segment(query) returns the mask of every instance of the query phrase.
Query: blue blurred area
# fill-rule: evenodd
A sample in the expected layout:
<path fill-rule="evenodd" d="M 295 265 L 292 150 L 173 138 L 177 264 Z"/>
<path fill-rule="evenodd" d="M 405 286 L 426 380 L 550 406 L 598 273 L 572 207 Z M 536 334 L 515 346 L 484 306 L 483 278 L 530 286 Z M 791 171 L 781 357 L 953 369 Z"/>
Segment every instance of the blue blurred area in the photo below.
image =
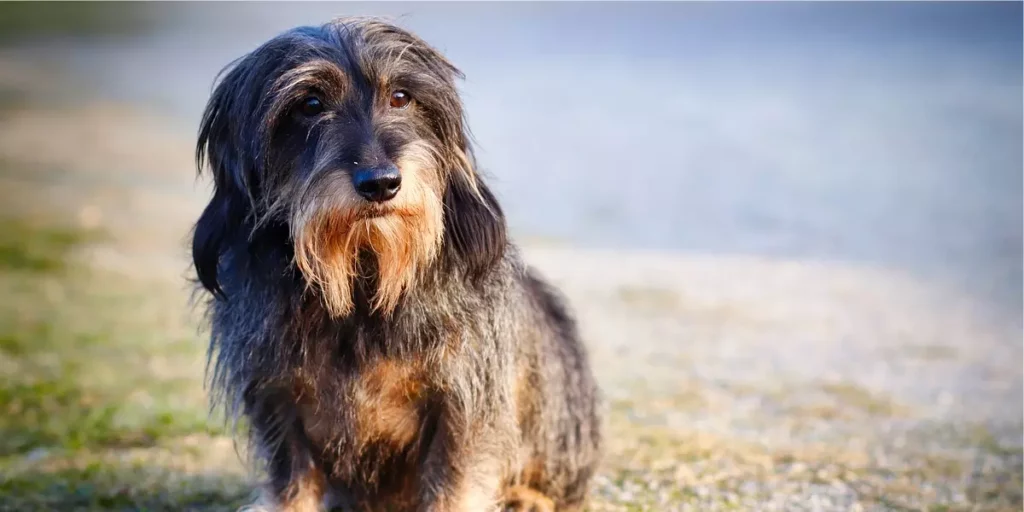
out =
<path fill-rule="evenodd" d="M 174 116 L 191 135 L 217 70 L 273 35 L 295 25 L 318 23 L 340 14 L 391 15 L 446 52 L 465 72 L 464 95 L 484 168 L 491 175 L 515 230 L 525 233 L 566 239 L 578 245 L 663 249 L 720 254 L 750 254 L 886 265 L 962 286 L 1020 312 L 1022 272 L 1022 3 L 942 2 L 482 3 L 339 4 L 293 3 L 190 3 L 165 6 L 159 26 L 140 35 L 34 40 L 18 50 L 71 69 L 86 94 L 139 103 Z"/>

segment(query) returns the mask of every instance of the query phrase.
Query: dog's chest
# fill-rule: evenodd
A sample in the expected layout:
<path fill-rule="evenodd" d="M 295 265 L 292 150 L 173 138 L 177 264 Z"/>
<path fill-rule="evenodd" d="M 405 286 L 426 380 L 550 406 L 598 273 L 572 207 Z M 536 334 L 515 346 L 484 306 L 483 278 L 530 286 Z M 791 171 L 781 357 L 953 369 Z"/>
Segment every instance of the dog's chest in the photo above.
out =
<path fill-rule="evenodd" d="M 398 452 L 416 440 L 423 422 L 428 395 L 428 388 L 424 373 L 417 365 L 393 360 L 382 360 L 364 366 L 355 376 L 330 388 L 317 390 L 318 400 L 300 400 L 300 413 L 310 440 L 321 446 L 335 445 L 343 436 L 353 448 L 360 449 L 372 445 L 383 445 Z"/>

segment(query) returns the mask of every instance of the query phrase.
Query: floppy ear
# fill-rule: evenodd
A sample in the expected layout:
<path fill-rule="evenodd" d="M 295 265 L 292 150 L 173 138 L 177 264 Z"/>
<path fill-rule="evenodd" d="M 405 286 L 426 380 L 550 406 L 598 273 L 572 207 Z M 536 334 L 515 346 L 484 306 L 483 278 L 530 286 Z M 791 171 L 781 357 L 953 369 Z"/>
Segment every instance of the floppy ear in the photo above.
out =
<path fill-rule="evenodd" d="M 213 180 L 214 194 L 193 229 L 192 253 L 193 261 L 200 283 L 215 296 L 223 298 L 224 294 L 217 279 L 220 258 L 236 233 L 240 233 L 252 200 L 252 192 L 249 188 L 250 183 L 247 150 L 241 136 L 242 126 L 246 124 L 248 97 L 244 82 L 250 67 L 245 59 L 230 71 L 213 92 L 202 117 L 196 149 L 196 161 L 199 173 L 208 163 Z"/>
<path fill-rule="evenodd" d="M 494 195 L 484 183 L 478 179 L 475 188 L 470 184 L 467 172 L 453 172 L 443 198 L 445 239 L 444 250 L 447 256 L 461 263 L 468 277 L 473 280 L 481 278 L 499 262 L 505 253 L 507 241 L 507 229 L 504 215 Z"/>
<path fill-rule="evenodd" d="M 231 235 L 241 227 L 244 216 L 243 210 L 238 204 L 238 197 L 218 190 L 204 210 L 193 230 L 192 253 L 193 261 L 200 284 L 215 296 L 224 299 L 225 295 L 219 284 L 217 277 L 220 258 L 230 241 Z"/>

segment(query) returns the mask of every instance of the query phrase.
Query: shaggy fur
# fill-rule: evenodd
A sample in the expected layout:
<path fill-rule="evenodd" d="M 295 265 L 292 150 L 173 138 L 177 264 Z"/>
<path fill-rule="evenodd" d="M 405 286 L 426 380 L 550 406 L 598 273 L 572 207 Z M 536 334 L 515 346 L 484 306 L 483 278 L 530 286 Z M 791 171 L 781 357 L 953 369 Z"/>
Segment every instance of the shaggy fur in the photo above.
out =
<path fill-rule="evenodd" d="M 379 20 L 345 18 L 317 27 L 297 28 L 276 37 L 232 65 L 214 90 L 202 120 L 197 150 L 199 168 L 209 165 L 215 193 L 194 228 L 193 256 L 201 291 L 209 292 L 211 378 L 215 396 L 233 418 L 246 420 L 252 449 L 268 475 L 264 503 L 274 510 L 311 511 L 330 506 L 347 510 L 484 512 L 502 507 L 514 510 L 577 510 L 583 506 L 602 448 L 596 386 L 574 322 L 558 294 L 525 265 L 508 239 L 502 210 L 476 170 L 455 80 L 462 75 L 440 54 L 411 33 Z M 353 186 L 354 168 L 395 165 L 402 177 L 398 195 L 384 203 L 364 200 Z"/>

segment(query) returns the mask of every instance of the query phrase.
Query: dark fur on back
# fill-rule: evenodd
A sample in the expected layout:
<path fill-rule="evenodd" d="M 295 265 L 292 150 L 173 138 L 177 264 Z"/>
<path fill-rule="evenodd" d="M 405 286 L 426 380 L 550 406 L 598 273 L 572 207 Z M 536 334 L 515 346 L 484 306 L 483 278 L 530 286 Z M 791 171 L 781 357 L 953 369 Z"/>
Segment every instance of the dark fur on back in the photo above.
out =
<path fill-rule="evenodd" d="M 202 120 L 197 152 L 199 168 L 208 163 L 216 190 L 194 229 L 193 258 L 201 287 L 210 293 L 212 385 L 230 415 L 248 420 L 252 447 L 269 474 L 267 505 L 283 510 L 315 510 L 321 500 L 357 510 L 436 510 L 477 512 L 506 499 L 507 490 L 523 486 L 546 496 L 560 511 L 582 507 L 601 449 L 596 387 L 574 322 L 559 295 L 526 266 L 507 237 L 502 208 L 477 172 L 454 80 L 462 75 L 437 52 L 411 34 L 386 23 L 367 19 L 340 19 L 319 27 L 303 27 L 283 34 L 236 62 L 214 91 Z M 348 215 L 349 202 L 334 204 L 327 183 L 340 183 L 354 162 L 411 162 L 401 172 L 426 198 L 410 207 L 408 216 L 442 214 L 438 250 L 396 255 L 393 260 L 416 264 L 392 289 L 401 291 L 392 307 L 375 299 L 384 293 L 390 262 L 373 242 L 346 256 L 359 271 L 341 288 L 346 294 L 334 309 L 323 297 L 329 282 L 315 282 L 295 263 L 305 228 L 319 248 L 332 234 L 311 231 L 304 219 Z M 366 220 L 367 232 L 376 227 L 416 250 L 434 242 L 414 229 Z M 313 90 L 334 110 L 313 122 L 293 116 L 292 108 Z M 412 92 L 415 110 L 388 110 L 375 100 L 385 84 Z"/>

